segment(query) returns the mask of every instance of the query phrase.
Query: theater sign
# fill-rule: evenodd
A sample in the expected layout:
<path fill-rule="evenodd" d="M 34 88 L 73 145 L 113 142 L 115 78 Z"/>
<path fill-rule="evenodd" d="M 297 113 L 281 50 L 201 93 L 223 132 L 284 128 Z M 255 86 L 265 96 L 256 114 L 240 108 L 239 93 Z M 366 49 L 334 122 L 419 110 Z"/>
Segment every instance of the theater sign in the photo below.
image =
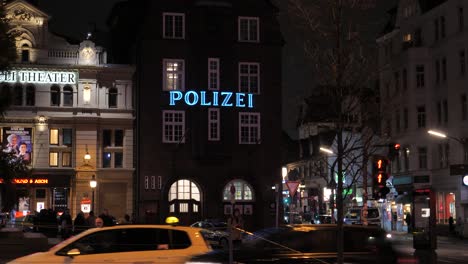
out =
<path fill-rule="evenodd" d="M 12 70 L 10 71 L 0 72 L 0 83 L 4 82 L 9 83 L 28 83 L 51 84 L 76 84 L 78 80 L 78 72 L 60 71 L 51 71 L 29 70 Z"/>

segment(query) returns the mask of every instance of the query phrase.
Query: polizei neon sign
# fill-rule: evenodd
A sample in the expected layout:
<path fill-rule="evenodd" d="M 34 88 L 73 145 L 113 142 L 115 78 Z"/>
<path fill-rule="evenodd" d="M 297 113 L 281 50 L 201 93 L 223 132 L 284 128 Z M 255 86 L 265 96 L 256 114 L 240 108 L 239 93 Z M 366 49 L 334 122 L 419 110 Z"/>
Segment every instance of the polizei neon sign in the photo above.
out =
<path fill-rule="evenodd" d="M 253 94 L 247 93 L 220 92 L 216 91 L 209 92 L 203 91 L 198 92 L 196 91 L 189 91 L 185 92 L 179 91 L 170 91 L 169 94 L 170 101 L 168 105 L 175 106 L 177 102 L 181 101 L 190 106 L 198 105 L 203 106 L 215 106 L 228 107 L 249 108 L 253 108 Z"/>

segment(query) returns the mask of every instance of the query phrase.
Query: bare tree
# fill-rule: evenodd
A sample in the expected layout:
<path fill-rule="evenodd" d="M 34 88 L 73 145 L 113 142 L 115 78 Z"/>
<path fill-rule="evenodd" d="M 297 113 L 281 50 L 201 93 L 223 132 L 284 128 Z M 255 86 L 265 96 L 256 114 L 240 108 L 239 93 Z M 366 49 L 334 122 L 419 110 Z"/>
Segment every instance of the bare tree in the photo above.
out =
<path fill-rule="evenodd" d="M 338 235 L 337 241 L 338 255 L 338 263 L 343 263 L 344 235 L 343 230 L 344 202 L 348 194 L 347 189 L 360 180 L 364 186 L 364 199 L 367 199 L 367 164 L 368 158 L 372 151 L 374 127 L 369 125 L 376 120 L 374 116 L 378 111 L 378 107 L 374 109 L 369 109 L 376 100 L 376 87 L 373 82 L 376 78 L 375 64 L 376 58 L 374 40 L 371 29 L 375 28 L 375 24 L 369 24 L 369 16 L 371 10 L 375 5 L 375 1 L 367 0 L 288 0 L 288 12 L 295 21 L 301 27 L 304 51 L 313 66 L 314 78 L 318 85 L 311 88 L 329 97 L 328 113 L 327 121 L 334 125 L 329 128 L 336 133 L 333 158 L 329 160 L 330 177 L 331 185 L 336 184 L 336 200 Z"/>

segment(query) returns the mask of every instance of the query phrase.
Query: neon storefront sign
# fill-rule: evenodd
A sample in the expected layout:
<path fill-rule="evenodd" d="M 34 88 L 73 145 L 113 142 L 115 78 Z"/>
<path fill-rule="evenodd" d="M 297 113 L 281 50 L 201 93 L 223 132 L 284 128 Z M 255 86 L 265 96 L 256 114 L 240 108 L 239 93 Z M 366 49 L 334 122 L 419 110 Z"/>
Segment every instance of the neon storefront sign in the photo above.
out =
<path fill-rule="evenodd" d="M 33 179 L 23 178 L 16 178 L 12 180 L 13 183 L 18 184 L 48 184 L 48 179 L 42 178 Z M 0 179 L 0 183 L 4 183 L 3 179 Z"/>
<path fill-rule="evenodd" d="M 169 91 L 169 105 L 174 106 L 178 103 L 183 103 L 190 106 L 200 105 L 201 106 L 215 106 L 226 107 L 249 108 L 253 108 L 253 94 L 249 93 L 244 93 L 222 92 L 214 91 L 210 92 L 202 91 L 199 92 L 195 91 L 189 91 L 185 92 L 179 91 Z"/>
<path fill-rule="evenodd" d="M 13 70 L 11 71 L 0 72 L 0 82 L 13 83 L 30 83 L 53 84 L 76 84 L 78 77 L 78 72 L 50 71 L 44 71 L 22 70 Z"/>

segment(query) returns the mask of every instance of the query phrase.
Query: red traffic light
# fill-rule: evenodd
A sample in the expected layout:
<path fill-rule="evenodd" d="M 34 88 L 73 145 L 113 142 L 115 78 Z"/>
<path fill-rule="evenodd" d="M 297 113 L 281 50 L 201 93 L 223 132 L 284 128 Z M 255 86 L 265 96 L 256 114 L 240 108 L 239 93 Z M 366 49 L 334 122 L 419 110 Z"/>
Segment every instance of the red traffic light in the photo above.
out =
<path fill-rule="evenodd" d="M 395 145 L 394 143 L 394 148 L 395 150 L 399 150 L 401 146 L 400 144 L 396 143 Z"/>

